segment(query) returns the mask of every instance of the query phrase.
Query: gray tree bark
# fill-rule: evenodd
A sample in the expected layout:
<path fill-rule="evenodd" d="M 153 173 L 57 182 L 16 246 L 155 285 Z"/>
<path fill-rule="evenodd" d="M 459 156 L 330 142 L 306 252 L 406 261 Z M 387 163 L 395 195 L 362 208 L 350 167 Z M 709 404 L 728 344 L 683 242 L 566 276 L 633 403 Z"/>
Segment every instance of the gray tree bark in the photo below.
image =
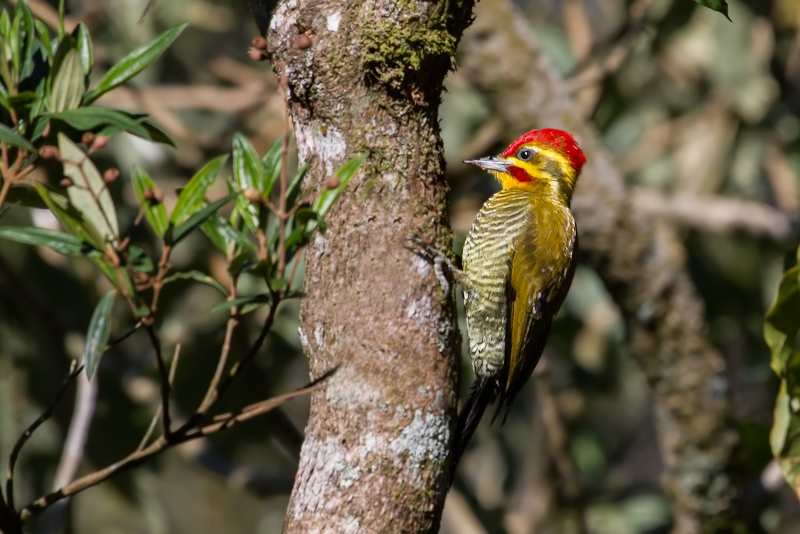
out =
<path fill-rule="evenodd" d="M 621 176 L 595 130 L 566 91 L 563 80 L 540 51 L 534 35 L 523 14 L 507 0 L 481 0 L 476 9 L 476 21 L 465 35 L 459 51 L 459 64 L 472 82 L 488 96 L 509 140 L 532 128 L 548 127 L 563 128 L 574 135 L 588 157 L 572 201 L 580 235 L 581 258 L 597 270 L 626 320 L 630 349 L 643 368 L 653 388 L 656 419 L 665 466 L 664 483 L 674 502 L 675 534 L 723 531 L 729 524 L 725 516 L 731 512 L 733 487 L 725 472 L 737 434 L 725 419 L 728 405 L 724 375 L 724 362 L 708 338 L 702 303 L 685 268 L 685 251 L 673 229 L 636 210 Z"/>
<path fill-rule="evenodd" d="M 302 303 L 300 335 L 314 377 L 340 364 L 325 390 L 314 395 L 297 477 L 286 518 L 284 532 L 437 532 L 447 484 L 444 470 L 454 425 L 460 340 L 452 297 L 446 299 L 430 265 L 404 248 L 412 234 L 450 248 L 443 153 L 437 120 L 443 80 L 472 9 L 472 0 L 366 0 L 286 0 L 279 3 L 267 33 L 270 53 L 279 69 L 283 65 L 289 81 L 289 106 L 301 161 L 312 161 L 307 190 L 323 188 L 326 178 L 353 156 L 367 152 L 368 157 L 327 220 L 328 228 L 309 248 L 306 261 L 306 297 Z"/>

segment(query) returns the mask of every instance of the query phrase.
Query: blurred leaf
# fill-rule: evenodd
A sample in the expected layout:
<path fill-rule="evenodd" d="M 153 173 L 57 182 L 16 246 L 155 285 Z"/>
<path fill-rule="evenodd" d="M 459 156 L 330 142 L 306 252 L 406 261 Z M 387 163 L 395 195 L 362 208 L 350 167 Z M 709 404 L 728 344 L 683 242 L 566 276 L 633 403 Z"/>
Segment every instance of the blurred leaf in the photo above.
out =
<path fill-rule="evenodd" d="M 163 283 L 167 283 L 179 279 L 193 280 L 218 290 L 225 296 L 227 297 L 229 293 L 223 285 L 213 278 L 201 272 L 194 270 L 190 271 L 177 273 L 165 279 Z"/>
<path fill-rule="evenodd" d="M 58 133 L 59 148 L 64 168 L 64 174 L 72 180 L 74 185 L 70 186 L 67 190 L 70 202 L 98 231 L 104 240 L 104 244 L 115 241 L 119 233 L 115 208 L 110 194 L 96 167 L 88 156 L 62 133 Z"/>
<path fill-rule="evenodd" d="M 800 269 L 796 266 L 785 273 L 779 287 L 778 294 L 775 302 L 766 314 L 764 328 L 764 338 L 772 353 L 771 366 L 778 376 L 783 376 L 786 371 L 788 360 L 794 349 L 795 342 L 800 331 L 800 284 L 798 277 Z"/>
<path fill-rule="evenodd" d="M 49 59 L 52 60 L 54 55 L 52 48 L 52 43 L 50 37 L 49 30 L 46 24 L 39 19 L 35 19 L 34 24 L 46 54 Z"/>
<path fill-rule="evenodd" d="M 333 189 L 325 189 L 318 195 L 313 204 L 314 210 L 324 217 L 326 216 L 349 182 L 356 173 L 366 158 L 368 154 L 362 154 L 350 160 L 341 167 L 335 174 L 339 181 L 339 185 Z"/>
<path fill-rule="evenodd" d="M 731 20 L 728 14 L 728 6 L 726 0 L 693 0 L 698 4 L 723 14 L 730 22 Z"/>
<path fill-rule="evenodd" d="M 281 152 L 283 140 L 281 135 L 273 144 L 269 150 L 262 159 L 262 162 L 265 174 L 265 183 L 263 193 L 265 197 L 269 197 L 276 182 L 280 176 L 281 168 Z"/>
<path fill-rule="evenodd" d="M 50 98 L 50 109 L 56 113 L 76 109 L 80 104 L 85 91 L 85 87 L 84 74 L 80 56 L 77 50 L 70 48 L 66 54 L 54 78 Z"/>
<path fill-rule="evenodd" d="M 133 168 L 131 176 L 135 193 L 138 200 L 141 206 L 146 207 L 145 217 L 155 232 L 161 237 L 165 236 L 168 226 L 166 212 L 162 202 L 152 206 L 150 201 L 145 199 L 144 192 L 149 189 L 156 189 L 156 185 L 149 175 L 143 170 L 137 166 Z"/>
<path fill-rule="evenodd" d="M 148 273 L 154 271 L 154 265 L 152 261 L 142 249 L 131 245 L 128 249 L 131 263 L 133 266 L 135 271 Z"/>
<path fill-rule="evenodd" d="M 26 139 L 15 132 L 9 127 L 3 124 L 0 124 L 0 141 L 6 141 L 7 143 L 17 147 L 26 149 L 30 154 L 36 153 L 35 147 Z"/>
<path fill-rule="evenodd" d="M 240 297 L 220 303 L 212 308 L 211 311 L 213 313 L 218 311 L 227 310 L 239 306 L 243 306 L 253 304 L 257 304 L 260 306 L 253 307 L 249 307 L 248 312 L 240 311 L 240 315 L 246 313 L 271 301 L 271 296 L 267 293 L 244 297 Z"/>
<path fill-rule="evenodd" d="M 17 242 L 32 245 L 40 245 L 48 247 L 61 254 L 69 256 L 77 256 L 90 250 L 90 246 L 86 245 L 76 236 L 43 228 L 27 226 L 14 227 L 10 226 L 0 227 L 0 238 L 8 239 Z"/>
<path fill-rule="evenodd" d="M 249 187 L 252 187 L 264 195 L 266 178 L 264 167 L 255 150 L 247 139 L 239 133 L 235 133 L 233 143 L 233 166 L 234 178 L 239 187 L 243 191 Z M 243 195 L 237 198 L 237 207 L 247 225 L 254 233 L 258 231 L 259 223 L 259 209 Z"/>
<path fill-rule="evenodd" d="M 90 380 L 93 375 L 101 357 L 105 351 L 108 341 L 110 333 L 111 313 L 116 294 L 116 290 L 110 290 L 100 301 L 97 305 L 93 313 L 87 333 L 83 360 L 86 370 L 87 376 Z"/>
<path fill-rule="evenodd" d="M 232 199 L 238 195 L 234 193 L 207 205 L 202 209 L 191 215 L 184 223 L 177 227 L 173 227 L 167 234 L 167 240 L 171 245 L 175 245 L 193 230 L 214 214 L 220 208 Z"/>
<path fill-rule="evenodd" d="M 143 139 L 150 141 L 167 145 L 172 147 L 176 147 L 174 141 L 159 127 L 148 120 L 146 115 L 130 113 L 123 113 L 123 115 L 141 126 L 142 130 L 137 129 L 133 131 L 117 124 L 113 125 L 107 125 L 97 133 L 103 135 L 112 136 L 123 131 L 126 131 Z M 94 109 L 93 107 L 87 109 Z"/>
<path fill-rule="evenodd" d="M 250 250 L 243 250 L 232 259 L 228 267 L 229 273 L 235 278 L 239 276 L 242 272 L 244 270 L 257 263 L 254 258 Z"/>
<path fill-rule="evenodd" d="M 28 77 L 33 71 L 34 65 L 32 59 L 35 48 L 34 45 L 35 29 L 33 16 L 26 1 L 18 1 L 15 6 L 15 18 L 19 17 L 20 23 L 20 30 L 25 36 L 24 42 L 21 42 L 20 58 L 19 79 L 22 80 Z"/>
<path fill-rule="evenodd" d="M 227 255 L 227 251 L 228 243 L 234 243 L 238 246 L 246 248 L 253 251 L 257 250 L 256 244 L 246 237 L 247 236 L 226 222 L 222 215 L 216 214 L 204 222 L 201 227 L 202 231 L 206 234 L 215 246 L 222 252 Z"/>
<path fill-rule="evenodd" d="M 131 295 L 135 293 L 134 286 L 126 269 L 115 269 L 104 256 L 98 253 L 96 254 L 90 254 L 90 258 L 100 269 L 106 277 L 115 287 L 119 288 L 121 287 L 120 280 L 121 279 L 127 291 Z"/>
<path fill-rule="evenodd" d="M 89 31 L 81 21 L 72 33 L 72 36 L 75 41 L 75 45 L 79 54 L 85 77 L 88 77 L 91 73 L 94 60 L 93 51 L 93 47 Z"/>
<path fill-rule="evenodd" d="M 7 203 L 15 204 L 19 204 L 23 206 L 39 209 L 48 209 L 47 204 L 42 199 L 35 188 L 23 186 L 12 186 L 9 191 L 7 198 Z"/>
<path fill-rule="evenodd" d="M 149 132 L 143 125 L 125 114 L 117 110 L 95 106 L 91 106 L 59 112 L 52 113 L 48 113 L 43 116 L 48 119 L 58 119 L 81 131 L 89 131 L 101 125 L 107 124 L 138 136 L 149 139 Z"/>
<path fill-rule="evenodd" d="M 310 168 L 310 159 L 298 170 L 287 189 L 287 204 L 290 208 L 293 207 L 300 190 L 300 184 Z"/>
<path fill-rule="evenodd" d="M 178 225 L 204 205 L 206 201 L 205 196 L 208 189 L 216 180 L 220 170 L 223 168 L 228 157 L 227 155 L 223 155 L 214 159 L 204 166 L 187 184 L 180 194 L 170 219 L 171 224 Z"/>
<path fill-rule="evenodd" d="M 102 78 L 95 89 L 88 93 L 84 99 L 84 104 L 89 104 L 107 92 L 121 85 L 139 73 L 162 54 L 182 32 L 188 24 L 183 23 L 166 31 L 148 44 L 134 51 L 112 67 Z"/>

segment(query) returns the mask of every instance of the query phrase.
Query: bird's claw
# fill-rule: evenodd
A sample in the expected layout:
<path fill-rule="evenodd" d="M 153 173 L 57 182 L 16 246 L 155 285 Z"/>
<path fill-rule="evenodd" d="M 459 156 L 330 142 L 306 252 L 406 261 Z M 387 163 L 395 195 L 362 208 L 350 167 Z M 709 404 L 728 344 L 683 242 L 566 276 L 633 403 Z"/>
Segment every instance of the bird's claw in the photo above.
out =
<path fill-rule="evenodd" d="M 424 241 L 418 237 L 414 236 L 409 238 L 406 248 L 421 257 L 431 262 L 434 268 L 434 272 L 446 298 L 450 296 L 451 285 L 445 273 L 445 267 L 456 277 L 461 272 L 447 256 L 444 252 Z"/>

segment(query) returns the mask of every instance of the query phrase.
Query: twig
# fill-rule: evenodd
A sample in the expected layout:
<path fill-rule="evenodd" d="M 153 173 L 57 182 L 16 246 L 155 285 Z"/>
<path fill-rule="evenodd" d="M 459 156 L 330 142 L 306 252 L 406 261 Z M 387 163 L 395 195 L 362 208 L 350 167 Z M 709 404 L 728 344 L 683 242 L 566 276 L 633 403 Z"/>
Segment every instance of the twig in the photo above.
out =
<path fill-rule="evenodd" d="M 106 345 L 105 350 L 109 350 L 120 343 L 124 341 L 136 332 L 143 325 L 143 321 L 139 321 L 132 329 L 124 334 L 118 338 L 111 341 Z"/>
<path fill-rule="evenodd" d="M 629 9 L 628 24 L 628 29 L 611 50 L 603 61 L 595 61 L 571 78 L 564 82 L 564 88 L 569 93 L 574 93 L 600 82 L 608 76 L 617 71 L 632 50 L 637 38 L 645 27 L 645 15 L 651 0 L 636 0 Z"/>
<path fill-rule="evenodd" d="M 687 193 L 678 193 L 666 194 L 649 188 L 635 187 L 630 190 L 632 202 L 634 207 L 652 216 L 663 217 L 679 223 L 686 224 L 700 229 L 719 232 L 743 231 L 753 235 L 768 237 L 779 242 L 789 242 L 798 235 L 798 222 L 777 209 L 760 203 L 718 196 L 702 197 Z"/>
<path fill-rule="evenodd" d="M 78 366 L 76 361 L 73 360 L 70 367 L 70 372 L 64 380 L 61 387 L 47 408 L 38 419 L 33 422 L 22 434 L 15 444 L 10 455 L 7 470 L 6 491 L 7 507 L 13 514 L 15 511 L 14 494 L 13 489 L 14 484 L 13 475 L 14 469 L 18 456 L 26 442 L 38 428 L 42 424 L 50 418 L 57 404 L 69 386 L 75 378 L 83 369 L 83 365 Z"/>
<path fill-rule="evenodd" d="M 140 451 L 144 449 L 161 417 L 163 410 L 163 405 L 160 403 L 145 434 L 136 450 Z M 180 355 L 181 345 L 177 343 L 170 366 L 169 377 L 170 386 L 174 384 L 174 379 L 178 364 Z"/>
<path fill-rule="evenodd" d="M 165 364 L 161 347 L 160 341 L 151 323 L 145 327 L 156 355 L 156 362 L 160 376 L 161 390 L 162 417 L 164 437 L 168 442 L 171 438 L 170 394 L 171 392 L 171 385 L 168 372 Z"/>
<path fill-rule="evenodd" d="M 219 384 L 227 362 L 231 347 L 231 343 L 233 332 L 238 323 L 238 311 L 237 307 L 233 307 L 227 325 L 223 345 L 217 367 L 208 389 L 196 413 L 201 415 L 205 414 L 214 403 L 218 397 L 218 392 L 217 388 Z M 229 301 L 236 298 L 236 278 L 232 276 L 229 299 Z"/>
<path fill-rule="evenodd" d="M 319 390 L 324 386 L 324 381 L 337 369 L 333 369 L 308 385 L 293 392 L 248 406 L 236 413 L 225 414 L 225 419 L 202 427 L 198 427 L 194 432 L 181 434 L 176 432 L 172 441 L 168 441 L 162 436 L 146 448 L 134 452 L 122 460 L 81 478 L 59 489 L 34 501 L 21 510 L 19 516 L 19 521 L 24 524 L 34 516 L 61 500 L 98 484 L 119 473 L 127 471 L 143 463 L 163 451 L 175 446 L 234 426 L 261 414 L 266 413 L 292 399 Z"/>
<path fill-rule="evenodd" d="M 280 193 L 279 224 L 279 255 L 277 269 L 278 278 L 282 279 L 284 278 L 286 263 L 286 223 L 287 203 L 286 194 L 288 186 L 288 150 L 289 114 L 288 101 L 289 97 L 288 88 L 288 77 L 286 73 L 284 65 L 280 65 L 280 85 L 282 93 L 284 105 L 284 134 L 282 138 L 280 183 L 281 187 Z"/>

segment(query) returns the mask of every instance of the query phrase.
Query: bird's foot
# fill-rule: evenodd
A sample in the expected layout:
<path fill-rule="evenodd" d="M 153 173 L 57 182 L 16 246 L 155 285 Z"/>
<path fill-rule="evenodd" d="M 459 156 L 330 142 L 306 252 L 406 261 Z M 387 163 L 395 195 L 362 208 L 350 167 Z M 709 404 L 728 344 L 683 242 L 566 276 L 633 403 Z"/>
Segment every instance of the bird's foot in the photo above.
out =
<path fill-rule="evenodd" d="M 425 242 L 421 239 L 417 237 L 410 237 L 406 245 L 406 248 L 421 257 L 429 261 L 433 264 L 435 274 L 444 292 L 446 298 L 450 296 L 450 283 L 445 273 L 445 269 L 449 270 L 456 282 L 464 287 L 465 273 L 457 267 L 443 251 L 434 245 Z"/>

